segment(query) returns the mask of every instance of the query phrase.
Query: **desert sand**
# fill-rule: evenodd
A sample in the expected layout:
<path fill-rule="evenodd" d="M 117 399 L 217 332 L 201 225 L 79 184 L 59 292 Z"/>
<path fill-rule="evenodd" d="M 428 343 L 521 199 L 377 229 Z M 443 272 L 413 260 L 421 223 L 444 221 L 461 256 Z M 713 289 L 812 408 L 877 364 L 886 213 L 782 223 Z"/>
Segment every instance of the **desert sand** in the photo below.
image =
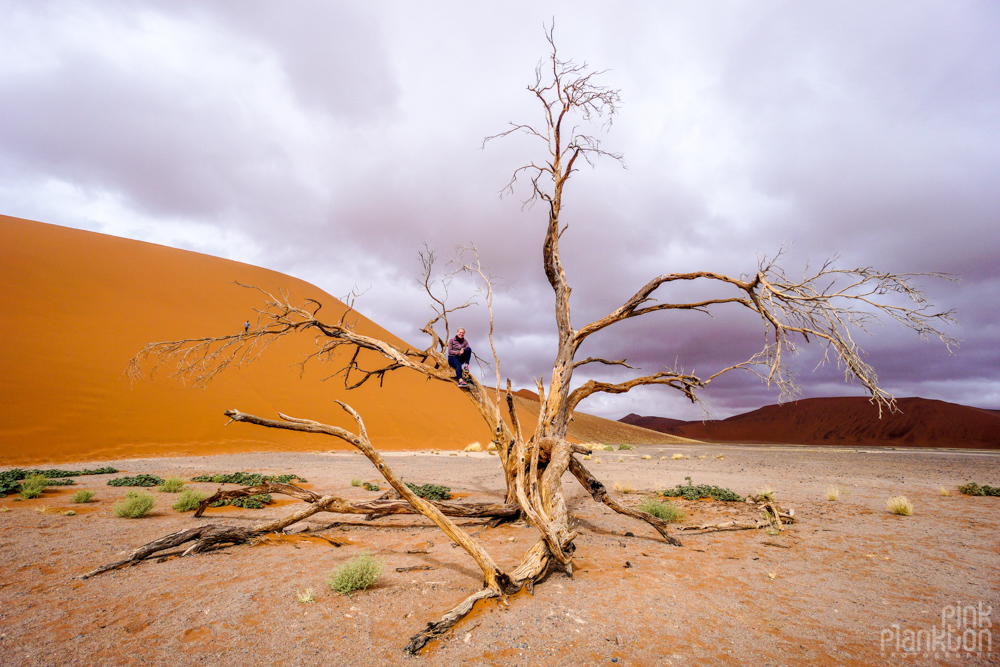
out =
<path fill-rule="evenodd" d="M 565 482 L 579 532 L 575 577 L 554 573 L 530 595 L 484 603 L 445 637 L 429 645 L 413 664 L 442 665 L 855 665 L 1000 664 L 1000 646 L 988 653 L 910 653 L 894 643 L 907 631 L 942 629 L 942 612 L 956 605 L 1000 609 L 1000 498 L 958 495 L 954 487 L 970 479 L 997 485 L 998 455 L 994 452 L 677 444 L 604 454 L 588 463 L 601 480 L 632 484 L 637 492 L 619 496 L 627 503 L 685 480 L 722 485 L 745 495 L 768 483 L 783 507 L 794 508 L 798 522 L 777 535 L 754 531 L 683 534 L 684 547 L 667 546 L 651 528 L 596 505 L 570 477 Z M 82 581 L 74 577 L 168 533 L 208 520 L 242 525 L 290 511 L 290 503 L 258 510 L 219 508 L 199 521 L 169 508 L 174 496 L 159 492 L 152 516 L 132 520 L 113 517 L 110 506 L 126 489 L 106 486 L 107 476 L 78 477 L 78 486 L 47 490 L 42 498 L 29 501 L 0 500 L 2 579 L 0 583 L 0 663 L 4 665 L 385 665 L 405 663 L 402 651 L 409 637 L 481 585 L 475 563 L 421 517 L 389 517 L 373 522 L 324 513 L 306 521 L 310 531 L 208 554 L 148 563 Z M 353 453 L 316 451 L 90 461 L 87 466 L 113 465 L 128 473 L 190 476 L 239 470 L 301 474 L 314 488 L 361 500 L 379 495 L 350 486 L 350 479 L 379 480 L 367 459 Z M 407 481 L 445 483 L 467 500 L 502 498 L 502 479 L 498 459 L 484 454 L 396 453 L 388 458 Z M 387 571 L 375 587 L 348 597 L 332 593 L 323 582 L 333 568 L 363 551 L 383 559 Z M 471 520 L 466 527 L 506 566 L 512 565 L 535 535 L 522 523 L 487 529 Z M 745 503 L 680 502 L 690 524 L 754 515 L 758 510 Z M 906 494 L 916 509 L 908 518 L 886 512 L 886 498 Z M 94 489 L 97 502 L 83 506 L 68 503 L 71 490 Z M 829 483 L 842 489 L 837 502 L 824 499 Z M 296 594 L 312 588 L 316 602 L 298 603 Z M 209 492 L 218 485 L 192 483 Z M 676 453 L 692 458 L 660 460 Z"/>

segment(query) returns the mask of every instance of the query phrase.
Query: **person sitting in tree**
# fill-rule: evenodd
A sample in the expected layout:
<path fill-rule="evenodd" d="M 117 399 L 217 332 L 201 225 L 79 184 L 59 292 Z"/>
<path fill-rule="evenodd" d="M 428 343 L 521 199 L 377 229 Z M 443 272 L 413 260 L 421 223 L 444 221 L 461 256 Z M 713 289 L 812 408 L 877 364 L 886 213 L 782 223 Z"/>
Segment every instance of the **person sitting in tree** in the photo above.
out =
<path fill-rule="evenodd" d="M 472 354 L 472 350 L 468 342 L 465 338 L 465 328 L 459 328 L 455 336 L 449 341 L 447 349 L 448 359 L 449 365 L 455 369 L 458 386 L 467 388 L 468 384 L 464 378 L 464 373 L 469 371 L 469 364 Z"/>

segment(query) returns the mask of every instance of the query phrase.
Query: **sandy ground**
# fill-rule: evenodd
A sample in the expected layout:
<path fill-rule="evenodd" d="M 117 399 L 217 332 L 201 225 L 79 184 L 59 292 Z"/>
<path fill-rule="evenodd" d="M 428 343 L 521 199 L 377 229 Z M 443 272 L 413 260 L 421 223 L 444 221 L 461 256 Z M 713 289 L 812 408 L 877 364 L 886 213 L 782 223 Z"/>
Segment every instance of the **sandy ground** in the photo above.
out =
<path fill-rule="evenodd" d="M 998 485 L 999 454 L 983 452 L 827 449 L 736 445 L 670 445 L 603 454 L 588 465 L 609 486 L 617 480 L 638 489 L 624 500 L 635 504 L 647 493 L 692 479 L 748 493 L 769 483 L 781 506 L 794 508 L 799 522 L 779 535 L 750 531 L 684 535 L 684 548 L 667 546 L 650 528 L 593 503 L 571 477 L 565 483 L 579 530 L 575 577 L 554 573 L 530 595 L 485 603 L 444 638 L 432 644 L 412 663 L 432 665 L 795 665 L 1000 664 L 1000 645 L 987 652 L 905 651 L 907 632 L 943 630 L 942 616 L 957 606 L 965 610 L 965 629 L 977 624 L 981 640 L 1000 641 L 991 610 L 1000 607 L 1000 498 L 960 496 L 954 487 L 969 480 Z M 219 509 L 199 521 L 169 509 L 175 496 L 158 493 L 153 515 L 136 521 L 113 517 L 110 507 L 126 490 L 105 485 L 110 476 L 80 477 L 76 486 L 51 489 L 35 501 L 0 500 L 0 610 L 0 665 L 385 665 L 406 663 L 402 650 L 409 637 L 481 585 L 473 560 L 420 517 L 394 517 L 371 523 L 326 513 L 308 521 L 311 531 L 212 554 L 153 562 L 81 582 L 75 577 L 153 539 L 203 521 L 245 523 L 288 512 L 291 502 L 261 510 Z M 378 480 L 369 463 L 357 453 L 276 453 L 86 462 L 86 468 L 112 464 L 124 472 L 183 477 L 240 470 L 303 475 L 311 488 L 361 499 L 379 495 L 350 486 L 350 479 Z M 470 500 L 502 497 L 500 467 L 495 456 L 391 453 L 389 459 L 407 481 L 443 483 Z M 324 580 L 335 567 L 364 550 L 383 559 L 387 570 L 375 588 L 347 597 L 330 592 Z M 468 526 L 501 563 L 512 566 L 534 539 L 533 529 L 517 523 L 489 530 L 471 521 Z M 755 514 L 750 504 L 680 501 L 690 523 Z M 884 510 L 887 497 L 904 494 L 915 504 L 915 515 L 900 518 Z M 69 494 L 83 487 L 97 491 L 96 503 L 71 505 Z M 826 501 L 824 491 L 832 483 L 843 491 L 836 502 Z M 314 589 L 315 603 L 298 603 L 297 592 Z M 692 456 L 687 460 L 660 460 L 677 452 Z M 414 565 L 431 569 L 398 572 Z M 75 509 L 73 517 L 52 510 Z M 217 485 L 191 484 L 209 491 Z"/>

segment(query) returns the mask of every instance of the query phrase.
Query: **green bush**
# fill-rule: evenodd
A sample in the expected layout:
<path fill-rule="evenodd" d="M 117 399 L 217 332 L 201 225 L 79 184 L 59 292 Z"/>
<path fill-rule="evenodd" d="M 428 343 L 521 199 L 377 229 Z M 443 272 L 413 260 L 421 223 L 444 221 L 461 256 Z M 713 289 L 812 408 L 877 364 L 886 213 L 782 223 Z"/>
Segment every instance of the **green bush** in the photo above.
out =
<path fill-rule="evenodd" d="M 609 444 L 605 445 L 603 445 L 603 450 L 606 451 L 614 451 L 614 446 Z M 597 448 L 600 449 L 600 447 Z"/>
<path fill-rule="evenodd" d="M 113 511 L 116 516 L 127 518 L 139 518 L 144 516 L 150 512 L 155 504 L 155 499 L 151 494 L 129 491 L 126 495 L 123 500 L 117 503 L 113 507 Z"/>
<path fill-rule="evenodd" d="M 627 444 L 622 444 L 617 448 L 620 450 L 632 450 L 635 448 L 631 445 Z"/>
<path fill-rule="evenodd" d="M 361 480 L 357 478 L 353 478 L 350 483 L 352 487 L 360 487 L 362 484 L 362 480 Z"/>
<path fill-rule="evenodd" d="M 49 485 L 73 485 L 73 480 L 55 480 L 55 478 L 69 477 L 83 475 L 111 474 L 119 471 L 109 467 L 91 470 L 87 469 L 75 471 L 69 470 L 49 469 L 45 470 L 37 469 L 11 469 L 0 473 L 0 497 L 8 493 L 19 492 L 20 481 L 32 475 L 41 475 L 51 480 Z"/>
<path fill-rule="evenodd" d="M 361 554 L 340 566 L 328 577 L 327 582 L 331 589 L 342 594 L 347 594 L 359 590 L 364 590 L 372 586 L 381 576 L 383 569 L 383 565 L 381 561 L 367 554 Z"/>
<path fill-rule="evenodd" d="M 637 506 L 637 509 L 669 523 L 674 523 L 682 521 L 685 517 L 685 513 L 678 508 L 672 503 L 660 501 L 651 498 L 647 498 Z"/>
<path fill-rule="evenodd" d="M 267 482 L 286 483 L 290 483 L 294 480 L 305 483 L 306 479 L 294 474 L 278 475 L 264 475 L 255 473 L 253 474 L 245 472 L 236 472 L 234 473 L 218 474 L 193 477 L 190 481 L 201 482 L 207 482 L 236 484 L 244 486 L 256 486 Z"/>
<path fill-rule="evenodd" d="M 208 497 L 208 494 L 192 489 L 185 489 L 180 494 L 177 500 L 172 506 L 173 509 L 179 512 L 195 510 L 204 499 Z"/>
<path fill-rule="evenodd" d="M 227 500 L 222 500 L 212 503 L 212 507 L 218 507 L 226 505 L 249 509 L 261 509 L 267 504 L 271 503 L 274 500 L 270 494 L 258 494 L 249 496 L 239 497 Z"/>
<path fill-rule="evenodd" d="M 176 477 L 170 477 L 163 481 L 158 487 L 158 492 L 173 493 L 178 493 L 182 491 L 185 483 L 183 479 Z"/>
<path fill-rule="evenodd" d="M 118 487 L 124 486 L 151 487 L 160 485 L 164 483 L 163 479 L 155 475 L 145 474 L 141 474 L 136 476 L 129 476 L 112 479 L 107 482 L 108 485 Z"/>
<path fill-rule="evenodd" d="M 417 496 L 430 500 L 448 500 L 451 496 L 450 491 L 450 487 L 432 484 L 418 485 L 409 482 L 405 482 L 406 486 L 410 488 Z"/>
<path fill-rule="evenodd" d="M 378 484 L 367 482 L 363 482 L 362 486 L 365 490 L 372 491 L 380 491 L 380 486 L 379 488 Z"/>
<path fill-rule="evenodd" d="M 80 490 L 73 494 L 70 499 L 72 503 L 87 503 L 94 497 L 95 493 L 89 490 Z"/>
<path fill-rule="evenodd" d="M 44 475 L 38 474 L 34 474 L 21 482 L 19 495 L 23 499 L 32 499 L 40 497 L 48 483 L 47 479 Z"/>
<path fill-rule="evenodd" d="M 962 494 L 973 496 L 1000 496 L 1000 487 L 994 487 L 987 485 L 980 486 L 979 484 L 972 482 L 967 483 L 967 484 L 959 486 L 958 489 Z"/>
<path fill-rule="evenodd" d="M 693 485 L 690 477 L 686 477 L 687 485 L 678 485 L 673 489 L 668 489 L 660 491 L 660 495 L 667 497 L 682 497 L 687 500 L 698 500 L 702 498 L 712 498 L 719 501 L 738 502 L 742 502 L 746 499 L 729 489 L 724 488 L 712 485 Z"/>

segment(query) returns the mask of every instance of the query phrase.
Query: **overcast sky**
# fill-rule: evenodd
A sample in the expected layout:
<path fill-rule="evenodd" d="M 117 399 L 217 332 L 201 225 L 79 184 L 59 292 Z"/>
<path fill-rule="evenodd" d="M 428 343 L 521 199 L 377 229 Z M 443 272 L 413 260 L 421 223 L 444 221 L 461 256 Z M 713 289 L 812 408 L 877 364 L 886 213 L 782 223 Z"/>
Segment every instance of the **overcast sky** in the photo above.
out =
<path fill-rule="evenodd" d="M 509 121 L 538 123 L 540 108 L 525 88 L 546 48 L 542 26 L 554 17 L 560 54 L 607 70 L 600 82 L 621 90 L 623 105 L 603 145 L 624 154 L 626 169 L 609 160 L 575 174 L 567 186 L 562 253 L 573 292 L 573 321 L 578 327 L 611 311 L 658 273 L 704 269 L 740 275 L 783 246 L 789 275 L 836 254 L 844 267 L 871 266 L 897 272 L 948 271 L 962 282 L 923 281 L 935 304 L 958 311 L 957 354 L 893 325 L 859 339 L 889 392 L 1000 409 L 1000 4 L 993 2 L 520 2 L 94 1 L 0 0 L 0 213 L 234 258 L 294 275 L 338 297 L 361 287 L 358 310 L 417 345 L 429 312 L 419 288 L 419 252 L 425 242 L 445 257 L 457 243 L 476 243 L 486 264 L 510 288 L 496 297 L 497 341 L 507 373 L 519 387 L 549 373 L 555 348 L 553 302 L 540 262 L 546 211 L 542 206 L 521 210 L 525 190 L 498 197 L 512 170 L 543 155 L 541 146 L 519 137 L 481 144 Z M 706 375 L 759 349 L 763 329 L 745 314 L 720 312 L 715 319 L 696 314 L 653 316 L 588 341 L 584 354 L 629 359 L 648 373 L 673 365 Z M 590 399 L 582 409 L 616 419 L 630 412 L 693 419 L 702 412 L 665 388 L 647 388 L 625 396 Z M 711 386 L 704 396 L 715 418 L 777 402 L 779 394 L 748 375 Z M 797 362 L 804 397 L 862 394 L 830 365 L 816 370 L 817 354 L 804 350 Z M 486 349 L 483 317 L 470 313 L 461 319 L 477 351 Z"/>

